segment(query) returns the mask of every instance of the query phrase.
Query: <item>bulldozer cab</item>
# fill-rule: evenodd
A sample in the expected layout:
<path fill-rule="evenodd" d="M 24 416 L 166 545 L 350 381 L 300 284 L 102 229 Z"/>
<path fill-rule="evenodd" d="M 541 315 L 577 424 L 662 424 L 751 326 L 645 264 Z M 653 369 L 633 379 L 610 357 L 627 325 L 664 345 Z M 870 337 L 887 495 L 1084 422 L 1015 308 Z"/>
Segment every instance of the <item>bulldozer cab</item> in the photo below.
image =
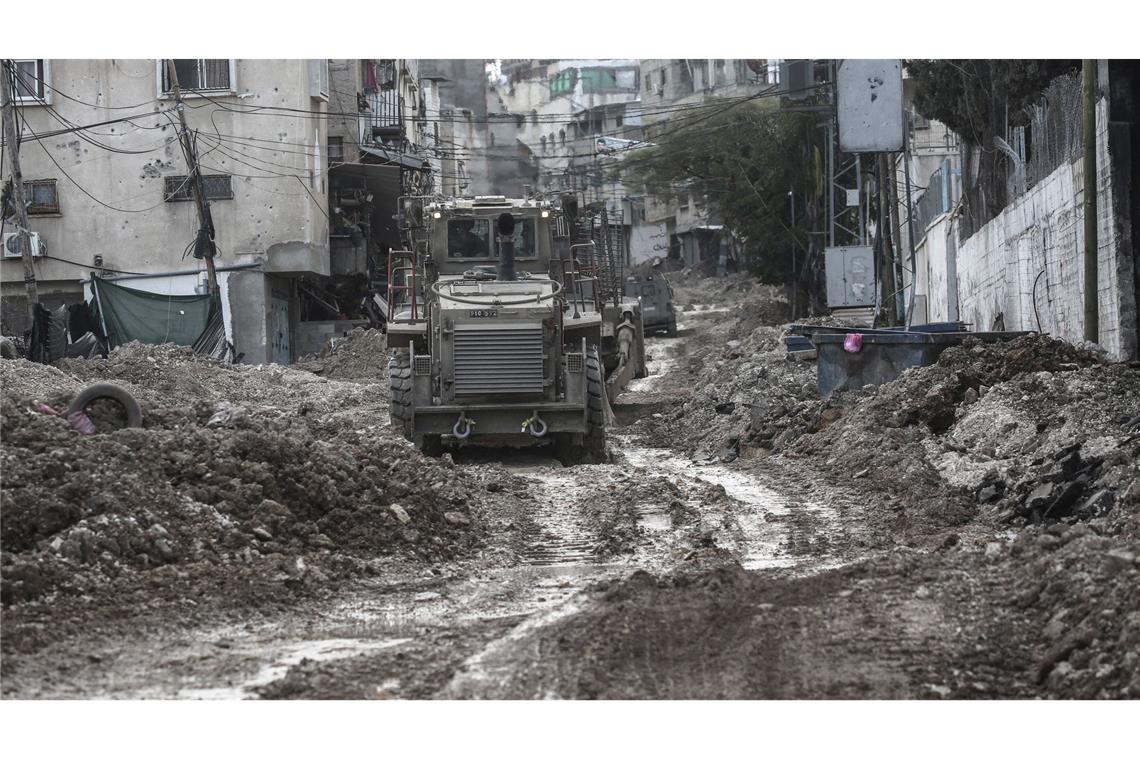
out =
<path fill-rule="evenodd" d="M 472 199 L 456 199 L 432 203 L 425 208 L 429 219 L 429 249 L 436 272 L 441 276 L 463 276 L 472 271 L 485 277 L 497 276 L 501 253 L 500 237 L 496 232 L 496 219 L 505 212 L 511 214 L 515 222 L 511 240 L 518 269 L 534 275 L 548 276 L 552 271 L 553 243 L 552 224 L 554 218 L 550 204 L 538 201 L 507 199 L 501 196 L 483 196 Z"/>

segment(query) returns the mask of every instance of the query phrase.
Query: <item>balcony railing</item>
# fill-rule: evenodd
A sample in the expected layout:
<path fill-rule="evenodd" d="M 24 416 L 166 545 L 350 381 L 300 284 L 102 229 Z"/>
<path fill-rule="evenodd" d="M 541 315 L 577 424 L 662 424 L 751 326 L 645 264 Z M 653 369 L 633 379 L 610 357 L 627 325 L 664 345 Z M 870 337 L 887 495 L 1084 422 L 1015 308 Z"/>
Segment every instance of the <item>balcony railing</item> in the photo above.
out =
<path fill-rule="evenodd" d="M 403 99 L 397 90 L 385 90 L 366 95 L 370 111 L 362 114 L 363 130 L 364 134 L 362 142 L 373 142 L 379 139 L 402 135 L 404 129 L 403 118 Z"/>

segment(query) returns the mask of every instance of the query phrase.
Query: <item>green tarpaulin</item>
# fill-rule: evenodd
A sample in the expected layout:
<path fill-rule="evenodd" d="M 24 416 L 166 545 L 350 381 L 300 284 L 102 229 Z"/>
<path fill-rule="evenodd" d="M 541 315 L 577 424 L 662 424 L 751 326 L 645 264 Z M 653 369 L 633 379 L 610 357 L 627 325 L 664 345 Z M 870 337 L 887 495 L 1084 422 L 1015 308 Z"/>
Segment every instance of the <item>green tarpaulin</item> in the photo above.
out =
<path fill-rule="evenodd" d="M 211 311 L 211 295 L 174 296 L 157 294 L 125 287 L 100 278 L 93 278 L 93 287 L 111 347 L 117 346 L 135 340 L 143 343 L 154 344 L 170 342 L 181 345 L 193 345 L 207 327 Z"/>

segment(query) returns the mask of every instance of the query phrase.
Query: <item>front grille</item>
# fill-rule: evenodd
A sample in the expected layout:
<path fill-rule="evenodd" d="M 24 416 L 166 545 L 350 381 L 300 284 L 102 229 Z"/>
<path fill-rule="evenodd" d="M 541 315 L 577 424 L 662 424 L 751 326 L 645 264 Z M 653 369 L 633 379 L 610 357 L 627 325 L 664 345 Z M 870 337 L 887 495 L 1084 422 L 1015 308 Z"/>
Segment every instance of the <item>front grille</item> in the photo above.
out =
<path fill-rule="evenodd" d="M 583 354 L 579 353 L 568 353 L 566 356 L 567 370 L 569 373 L 576 374 L 580 374 L 583 370 Z"/>
<path fill-rule="evenodd" d="M 543 330 L 541 325 L 457 325 L 454 334 L 454 390 L 456 395 L 511 394 L 541 394 L 543 389 Z"/>

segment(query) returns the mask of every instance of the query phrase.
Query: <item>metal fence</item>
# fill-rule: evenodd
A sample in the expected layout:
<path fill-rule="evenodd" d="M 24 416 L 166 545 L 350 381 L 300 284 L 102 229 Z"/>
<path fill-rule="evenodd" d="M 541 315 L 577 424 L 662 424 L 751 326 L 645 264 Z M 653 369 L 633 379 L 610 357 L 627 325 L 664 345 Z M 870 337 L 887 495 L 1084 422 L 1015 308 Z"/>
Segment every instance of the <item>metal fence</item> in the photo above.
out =
<path fill-rule="evenodd" d="M 1006 153 L 1012 159 L 1007 186 L 1011 198 L 1022 195 L 1039 182 L 1047 177 L 1064 162 L 1073 160 L 1080 155 L 1082 140 L 1081 78 L 1079 72 L 1058 77 L 1047 86 L 1038 103 L 1027 108 L 1028 123 L 1024 126 L 1014 127 L 1009 130 Z"/>
<path fill-rule="evenodd" d="M 917 238 L 921 238 L 929 224 L 941 214 L 949 211 L 952 204 L 952 174 L 949 161 L 945 160 L 939 169 L 932 173 L 927 181 L 926 190 L 916 203 L 914 213 L 914 227 Z"/>

